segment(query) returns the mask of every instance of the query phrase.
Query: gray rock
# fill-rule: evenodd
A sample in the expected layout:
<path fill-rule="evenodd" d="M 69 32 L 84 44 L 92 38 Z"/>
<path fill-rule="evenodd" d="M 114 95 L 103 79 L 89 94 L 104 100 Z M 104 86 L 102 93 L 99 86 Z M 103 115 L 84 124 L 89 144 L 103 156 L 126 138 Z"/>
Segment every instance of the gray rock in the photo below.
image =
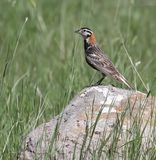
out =
<path fill-rule="evenodd" d="M 131 91 L 117 88 L 110 86 L 95 86 L 83 90 L 71 100 L 71 102 L 66 106 L 64 111 L 59 115 L 55 117 L 50 121 L 39 126 L 29 134 L 23 143 L 19 158 L 21 160 L 31 160 L 35 158 L 39 160 L 48 159 L 56 159 L 60 160 L 65 159 L 69 160 L 72 159 L 92 159 L 94 156 L 97 159 L 109 159 L 110 155 L 114 159 L 125 159 L 130 153 L 128 149 L 136 142 L 139 146 L 140 152 L 139 156 L 143 158 L 143 154 L 148 148 L 153 147 L 152 142 L 155 135 L 154 129 L 155 127 L 155 106 L 156 108 L 155 98 L 149 97 L 147 98 L 145 94 L 137 91 Z"/>

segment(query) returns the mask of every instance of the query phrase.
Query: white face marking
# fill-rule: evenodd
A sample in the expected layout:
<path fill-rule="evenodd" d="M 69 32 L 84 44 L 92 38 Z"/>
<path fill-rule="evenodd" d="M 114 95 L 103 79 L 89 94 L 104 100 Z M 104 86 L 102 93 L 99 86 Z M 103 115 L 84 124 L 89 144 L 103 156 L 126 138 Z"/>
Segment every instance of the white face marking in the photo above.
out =
<path fill-rule="evenodd" d="M 87 29 L 81 29 L 80 32 L 84 39 L 89 40 L 89 38 L 93 32 L 91 30 Z"/>
<path fill-rule="evenodd" d="M 86 42 L 89 43 L 89 37 L 87 37 L 86 39 L 85 37 Z"/>

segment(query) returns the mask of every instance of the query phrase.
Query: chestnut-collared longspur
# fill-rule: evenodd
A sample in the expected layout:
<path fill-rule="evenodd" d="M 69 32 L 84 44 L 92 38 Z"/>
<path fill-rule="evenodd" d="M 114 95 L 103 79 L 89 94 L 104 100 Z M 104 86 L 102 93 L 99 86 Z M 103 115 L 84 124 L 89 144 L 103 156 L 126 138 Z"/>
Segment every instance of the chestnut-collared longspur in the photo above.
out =
<path fill-rule="evenodd" d="M 84 27 L 74 31 L 79 34 L 83 37 L 84 41 L 85 57 L 87 63 L 93 68 L 98 71 L 102 73 L 102 78 L 96 83 L 97 85 L 101 84 L 101 83 L 105 77 L 105 76 L 109 76 L 113 78 L 115 80 L 121 83 L 123 83 L 130 88 L 133 89 L 126 79 L 124 77 L 116 68 L 107 56 L 99 47 L 96 43 L 96 39 L 94 34 L 92 30 L 86 27 Z"/>

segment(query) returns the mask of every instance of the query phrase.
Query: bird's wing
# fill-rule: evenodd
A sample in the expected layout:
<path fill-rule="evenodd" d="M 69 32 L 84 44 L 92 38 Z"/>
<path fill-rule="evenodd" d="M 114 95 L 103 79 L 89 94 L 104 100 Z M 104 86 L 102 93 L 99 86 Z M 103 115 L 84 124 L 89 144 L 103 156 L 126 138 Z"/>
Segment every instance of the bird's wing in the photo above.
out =
<path fill-rule="evenodd" d="M 119 74 L 118 70 L 115 67 L 110 60 L 101 50 L 101 49 L 95 46 L 93 46 L 86 50 L 86 61 L 94 68 L 103 73 L 107 75 L 110 75 Z"/>
<path fill-rule="evenodd" d="M 86 50 L 86 59 L 87 63 L 97 70 L 106 75 L 110 76 L 117 81 L 121 83 L 125 83 L 129 88 L 133 88 L 128 82 L 125 78 L 116 68 L 110 60 L 102 51 L 99 47 L 95 46 L 91 47 Z"/>

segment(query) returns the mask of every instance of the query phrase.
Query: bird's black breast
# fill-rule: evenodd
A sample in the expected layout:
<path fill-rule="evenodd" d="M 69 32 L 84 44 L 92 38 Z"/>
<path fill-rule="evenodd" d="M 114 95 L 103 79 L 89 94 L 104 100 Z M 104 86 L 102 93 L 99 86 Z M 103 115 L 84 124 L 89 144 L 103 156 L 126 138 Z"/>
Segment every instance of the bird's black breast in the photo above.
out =
<path fill-rule="evenodd" d="M 88 45 L 86 43 L 85 54 L 85 59 L 88 65 L 89 65 L 96 70 L 100 71 L 99 70 L 97 67 L 98 63 L 97 65 L 98 62 L 98 60 L 95 56 L 94 58 L 94 55 L 97 55 L 98 50 L 99 49 L 94 46 Z"/>
<path fill-rule="evenodd" d="M 96 68 L 91 62 L 92 61 L 89 61 L 87 57 L 85 57 L 87 64 L 93 68 L 94 69 L 98 71 L 100 70 Z"/>
<path fill-rule="evenodd" d="M 92 45 L 88 44 L 86 40 L 84 40 L 84 47 L 85 51 Z"/>

